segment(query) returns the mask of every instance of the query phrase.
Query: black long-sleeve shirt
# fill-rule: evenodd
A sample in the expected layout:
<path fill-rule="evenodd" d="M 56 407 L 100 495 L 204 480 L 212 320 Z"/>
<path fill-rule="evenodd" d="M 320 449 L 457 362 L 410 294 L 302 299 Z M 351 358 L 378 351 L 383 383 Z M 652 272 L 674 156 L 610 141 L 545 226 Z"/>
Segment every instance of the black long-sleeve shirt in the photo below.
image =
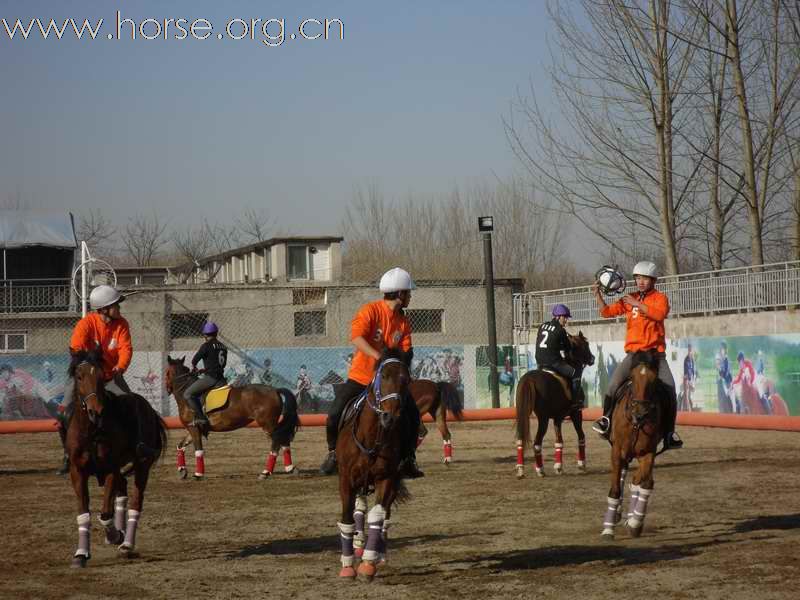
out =
<path fill-rule="evenodd" d="M 205 341 L 192 359 L 192 365 L 196 368 L 198 361 L 203 360 L 204 365 L 204 369 L 207 375 L 216 379 L 223 379 L 224 375 L 224 370 L 227 360 L 227 347 L 220 340 Z"/>
<path fill-rule="evenodd" d="M 569 341 L 566 330 L 555 318 L 550 321 L 542 323 L 538 329 L 536 341 L 536 361 L 538 366 L 549 366 L 563 360 L 562 351 L 567 352 L 570 348 Z"/>

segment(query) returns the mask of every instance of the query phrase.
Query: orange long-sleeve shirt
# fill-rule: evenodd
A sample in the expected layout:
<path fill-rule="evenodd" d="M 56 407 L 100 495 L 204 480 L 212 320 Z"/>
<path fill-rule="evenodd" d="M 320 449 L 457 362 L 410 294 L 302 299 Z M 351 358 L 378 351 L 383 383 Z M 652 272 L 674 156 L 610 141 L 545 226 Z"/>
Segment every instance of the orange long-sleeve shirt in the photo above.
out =
<path fill-rule="evenodd" d="M 399 311 L 393 311 L 384 300 L 379 300 L 362 306 L 354 317 L 351 326 L 351 341 L 358 337 L 363 337 L 374 349 L 381 351 L 382 347 L 393 348 L 398 348 L 406 352 L 411 349 L 411 329 L 407 317 Z M 377 364 L 377 360 L 356 349 L 348 376 L 348 378 L 367 386 L 373 378 Z"/>
<path fill-rule="evenodd" d="M 627 323 L 626 339 L 624 348 L 626 352 L 655 349 L 659 352 L 664 352 L 666 347 L 664 321 L 669 313 L 670 307 L 668 297 L 658 290 L 652 289 L 639 301 L 647 305 L 648 315 L 642 314 L 639 309 L 626 304 L 621 300 L 601 308 L 600 315 L 606 318 L 625 315 Z"/>
<path fill-rule="evenodd" d="M 118 318 L 106 323 L 98 313 L 90 313 L 78 322 L 73 332 L 70 343 L 70 347 L 72 351 L 91 350 L 99 345 L 102 351 L 104 376 L 107 381 L 113 378 L 112 368 L 116 367 L 124 372 L 130 364 L 132 356 L 132 344 L 128 322 L 123 318 Z"/>

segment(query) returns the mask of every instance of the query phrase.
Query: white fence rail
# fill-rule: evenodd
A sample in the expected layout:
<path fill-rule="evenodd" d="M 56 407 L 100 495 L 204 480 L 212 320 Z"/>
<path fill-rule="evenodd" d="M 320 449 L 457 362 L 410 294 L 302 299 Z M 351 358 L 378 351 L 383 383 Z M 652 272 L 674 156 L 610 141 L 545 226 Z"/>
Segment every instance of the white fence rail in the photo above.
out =
<path fill-rule="evenodd" d="M 659 279 L 656 287 L 668 295 L 671 307 L 670 316 L 684 316 L 733 312 L 742 312 L 800 305 L 800 261 L 764 265 L 759 267 L 745 267 L 663 277 Z M 554 304 L 563 303 L 570 307 L 573 323 L 591 323 L 603 320 L 599 315 L 596 301 L 589 286 L 585 287 L 514 294 L 514 330 L 530 330 L 548 318 Z M 629 280 L 626 290 L 635 289 L 635 284 Z"/>
<path fill-rule="evenodd" d="M 46 312 L 55 312 L 76 311 L 76 297 L 71 288 L 71 283 L 69 279 L 50 279 L 20 280 L 0 279 L 0 314 Z"/>

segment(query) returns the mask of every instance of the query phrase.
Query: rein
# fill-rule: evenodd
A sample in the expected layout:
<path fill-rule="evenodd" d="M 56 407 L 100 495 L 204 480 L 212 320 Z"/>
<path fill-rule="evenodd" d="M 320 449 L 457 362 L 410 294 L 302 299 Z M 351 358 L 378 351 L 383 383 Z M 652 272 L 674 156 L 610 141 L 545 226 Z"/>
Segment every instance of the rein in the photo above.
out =
<path fill-rule="evenodd" d="M 385 395 L 381 395 L 381 376 L 383 367 L 387 364 L 396 363 L 402 363 L 397 359 L 387 359 L 379 365 L 371 386 L 366 389 L 363 393 L 366 405 L 379 416 L 389 413 L 381 408 L 383 402 L 400 397 L 399 393 L 395 392 Z M 354 418 L 352 428 L 352 434 L 354 442 L 361 452 L 367 455 L 371 461 L 375 459 L 382 448 L 384 444 L 383 439 L 383 435 L 386 430 L 379 417 L 378 422 L 378 432 L 376 437 L 375 444 L 372 448 L 368 448 L 360 442 L 357 436 L 359 418 Z M 370 400 L 370 387 L 374 401 Z"/>

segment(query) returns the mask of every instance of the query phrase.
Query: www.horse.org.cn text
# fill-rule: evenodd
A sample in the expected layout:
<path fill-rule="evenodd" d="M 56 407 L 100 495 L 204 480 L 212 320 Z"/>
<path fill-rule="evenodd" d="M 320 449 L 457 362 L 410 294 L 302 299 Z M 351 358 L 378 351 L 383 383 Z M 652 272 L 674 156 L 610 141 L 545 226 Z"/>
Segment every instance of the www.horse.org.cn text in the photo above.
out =
<path fill-rule="evenodd" d="M 282 18 L 232 18 L 226 21 L 224 27 L 218 30 L 208 18 L 146 18 L 139 20 L 126 17 L 117 11 L 113 24 L 102 18 L 77 20 L 73 18 L 58 19 L 25 18 L 1 19 L 0 36 L 10 41 L 27 40 L 34 38 L 59 40 L 72 38 L 77 40 L 156 41 L 210 40 L 255 41 L 269 47 L 277 47 L 289 40 L 318 41 L 344 39 L 344 24 L 339 18 L 326 19 L 306 18 L 300 21 L 294 29 Z"/>

